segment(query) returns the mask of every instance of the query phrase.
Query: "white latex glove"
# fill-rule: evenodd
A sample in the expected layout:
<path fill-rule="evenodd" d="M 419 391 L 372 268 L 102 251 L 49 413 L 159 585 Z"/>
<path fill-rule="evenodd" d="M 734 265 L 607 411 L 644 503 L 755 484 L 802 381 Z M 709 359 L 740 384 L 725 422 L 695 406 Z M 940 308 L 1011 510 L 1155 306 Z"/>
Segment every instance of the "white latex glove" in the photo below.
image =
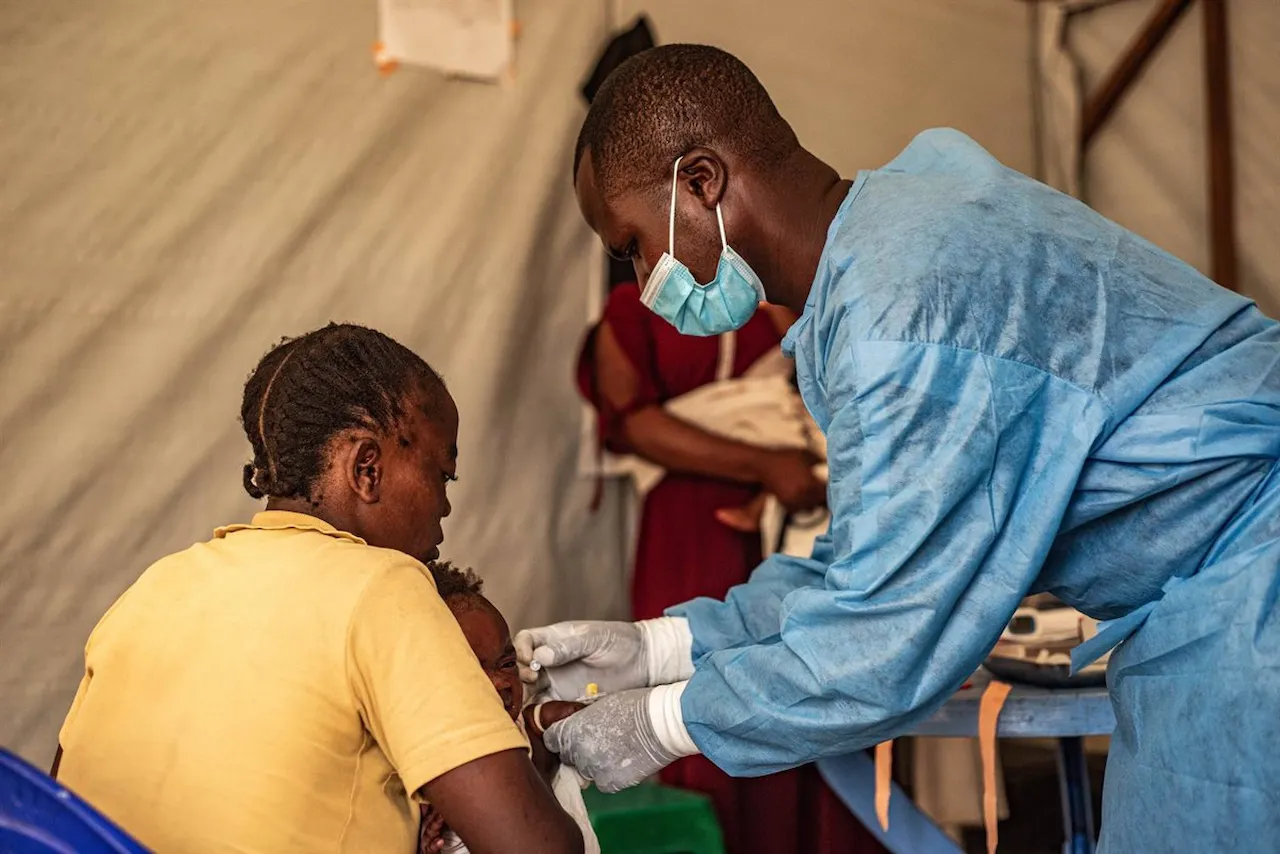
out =
<path fill-rule="evenodd" d="M 519 632 L 514 641 L 521 677 L 526 682 L 547 689 L 553 699 L 574 701 L 584 696 L 588 684 L 595 683 L 602 694 L 687 680 L 693 673 L 692 636 L 686 619 L 665 617 L 636 623 L 601 621 L 571 621 Z M 536 661 L 541 669 L 535 672 L 530 665 Z"/>
<path fill-rule="evenodd" d="M 641 783 L 677 759 L 699 753 L 683 724 L 679 700 L 688 682 L 625 691 L 605 696 L 593 704 L 550 727 L 543 736 L 545 745 L 586 779 L 592 780 L 601 792 L 612 793 Z"/>

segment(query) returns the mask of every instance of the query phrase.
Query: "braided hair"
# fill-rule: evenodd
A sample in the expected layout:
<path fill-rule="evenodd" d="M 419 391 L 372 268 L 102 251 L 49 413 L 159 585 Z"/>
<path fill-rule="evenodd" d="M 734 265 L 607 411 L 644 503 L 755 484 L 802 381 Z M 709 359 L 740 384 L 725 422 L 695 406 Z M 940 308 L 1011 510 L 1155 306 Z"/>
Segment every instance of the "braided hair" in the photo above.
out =
<path fill-rule="evenodd" d="M 408 396 L 419 393 L 426 415 L 434 421 L 442 417 L 449 396 L 440 377 L 422 358 L 384 334 L 356 324 L 332 324 L 295 338 L 285 338 L 263 357 L 246 382 L 240 418 L 253 451 L 253 460 L 244 466 L 244 486 L 251 498 L 300 498 L 319 504 L 312 494 L 314 485 L 326 466 L 325 451 L 332 438 L 344 430 L 360 427 L 386 432 L 392 430 L 406 414 L 401 407 Z"/>

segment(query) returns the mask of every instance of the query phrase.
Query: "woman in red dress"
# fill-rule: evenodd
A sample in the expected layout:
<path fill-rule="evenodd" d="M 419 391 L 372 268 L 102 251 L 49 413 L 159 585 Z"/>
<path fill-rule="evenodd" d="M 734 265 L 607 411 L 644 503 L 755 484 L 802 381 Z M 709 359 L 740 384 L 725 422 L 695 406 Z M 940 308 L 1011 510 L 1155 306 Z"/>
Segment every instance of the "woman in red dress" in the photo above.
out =
<path fill-rule="evenodd" d="M 667 607 L 702 595 L 722 599 L 730 587 L 744 582 L 762 558 L 760 534 L 734 530 L 717 520 L 718 513 L 748 506 L 763 491 L 772 492 L 788 509 L 807 509 L 824 501 L 826 485 L 813 476 L 813 459 L 803 452 L 768 450 L 717 437 L 668 414 L 662 404 L 716 380 L 723 353 L 733 354 L 721 368 L 721 377 L 740 377 L 757 360 L 776 351 L 792 317 L 783 309 L 765 305 L 734 337 L 733 346 L 723 352 L 721 339 L 683 336 L 643 306 L 635 283 L 613 289 L 600 324 L 588 338 L 579 363 L 579 389 L 599 414 L 602 443 L 612 452 L 643 457 L 667 470 L 664 478 L 646 495 L 639 527 L 632 583 L 632 618 L 638 620 L 659 617 Z M 714 802 L 725 835 L 728 854 L 800 852 L 876 852 L 884 850 L 827 788 L 812 766 L 762 778 L 735 780 L 699 755 L 679 761 L 661 772 L 664 783 L 706 793 Z"/>

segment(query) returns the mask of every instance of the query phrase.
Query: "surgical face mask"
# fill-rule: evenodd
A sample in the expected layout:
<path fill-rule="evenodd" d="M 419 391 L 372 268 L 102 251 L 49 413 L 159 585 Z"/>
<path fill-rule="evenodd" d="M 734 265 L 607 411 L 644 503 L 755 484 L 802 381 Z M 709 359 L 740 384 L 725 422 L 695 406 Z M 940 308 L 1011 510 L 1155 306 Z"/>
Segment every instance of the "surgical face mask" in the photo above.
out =
<path fill-rule="evenodd" d="M 762 283 L 754 271 L 727 243 L 720 204 L 715 207 L 722 244 L 722 250 L 715 277 L 705 285 L 699 285 L 687 267 L 674 258 L 674 233 L 678 170 L 682 158 L 676 161 L 673 173 L 669 228 L 669 247 L 649 276 L 641 298 L 644 305 L 671 324 L 682 334 L 694 336 L 713 336 L 740 329 L 751 319 L 765 295 Z"/>

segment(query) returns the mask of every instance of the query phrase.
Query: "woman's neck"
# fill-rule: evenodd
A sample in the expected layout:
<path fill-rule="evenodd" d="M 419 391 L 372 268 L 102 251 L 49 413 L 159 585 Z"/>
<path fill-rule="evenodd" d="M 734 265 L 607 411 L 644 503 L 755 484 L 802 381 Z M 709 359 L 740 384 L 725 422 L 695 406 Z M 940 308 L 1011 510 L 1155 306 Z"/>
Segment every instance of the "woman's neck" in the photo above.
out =
<path fill-rule="evenodd" d="M 270 497 L 265 508 L 268 511 L 279 511 L 306 515 L 319 519 L 336 529 L 357 536 L 362 536 L 361 532 L 357 530 L 360 526 L 350 513 L 337 512 L 324 502 L 314 503 L 310 499 Z"/>

